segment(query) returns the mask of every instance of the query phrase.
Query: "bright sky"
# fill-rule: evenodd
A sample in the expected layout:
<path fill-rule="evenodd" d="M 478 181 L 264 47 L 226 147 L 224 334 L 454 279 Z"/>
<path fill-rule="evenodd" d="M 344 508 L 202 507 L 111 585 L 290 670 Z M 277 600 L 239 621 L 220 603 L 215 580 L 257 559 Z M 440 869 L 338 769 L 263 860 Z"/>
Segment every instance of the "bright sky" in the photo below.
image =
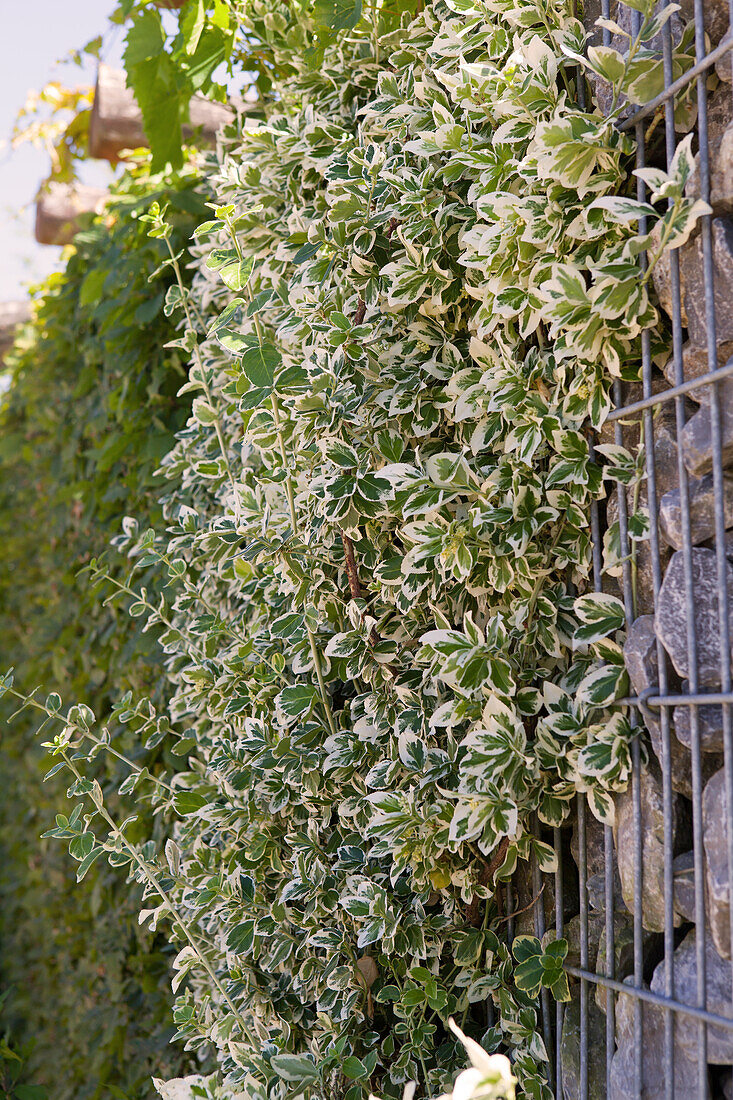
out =
<path fill-rule="evenodd" d="M 25 297 L 24 286 L 37 280 L 58 266 L 60 249 L 36 244 L 33 235 L 34 209 L 33 200 L 40 182 L 49 173 L 48 153 L 27 145 L 12 151 L 8 142 L 17 113 L 22 106 L 30 89 L 39 90 L 50 79 L 60 79 L 69 86 L 94 83 L 96 62 L 90 60 L 84 71 L 73 64 L 58 68 L 56 63 L 97 35 L 105 32 L 104 60 L 120 68 L 123 28 L 109 28 L 107 18 L 115 5 L 114 0 L 75 0 L 71 3 L 54 0 L 0 0 L 3 48 L 0 59 L 0 302 Z M 106 162 L 88 162 L 79 174 L 84 182 L 104 187 L 111 175 Z"/>

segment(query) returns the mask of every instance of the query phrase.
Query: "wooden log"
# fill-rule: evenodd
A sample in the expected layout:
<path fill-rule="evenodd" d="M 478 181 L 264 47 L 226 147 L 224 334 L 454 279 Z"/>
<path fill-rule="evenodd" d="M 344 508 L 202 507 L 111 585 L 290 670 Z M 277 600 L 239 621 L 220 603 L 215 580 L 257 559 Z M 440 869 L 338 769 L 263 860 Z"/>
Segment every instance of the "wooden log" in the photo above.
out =
<path fill-rule="evenodd" d="M 31 314 L 29 301 L 13 301 L 11 302 L 0 303 L 0 366 L 6 354 L 13 345 L 17 328 L 29 320 Z"/>
<path fill-rule="evenodd" d="M 104 205 L 108 193 L 101 189 L 80 185 L 71 185 L 51 182 L 38 196 L 36 206 L 35 238 L 40 244 L 61 245 L 68 244 L 79 230 L 79 217 L 86 213 L 100 213 Z"/>
<path fill-rule="evenodd" d="M 125 74 L 100 63 L 98 72 L 89 130 L 89 156 L 114 162 L 121 159 L 124 151 L 149 146 L 143 127 L 142 116 L 131 89 L 127 88 Z M 204 96 L 195 95 L 189 103 L 190 122 L 183 126 L 184 137 L 189 138 L 193 137 L 208 145 L 214 144 L 218 128 L 233 118 L 233 112 L 228 106 L 208 100 Z"/>

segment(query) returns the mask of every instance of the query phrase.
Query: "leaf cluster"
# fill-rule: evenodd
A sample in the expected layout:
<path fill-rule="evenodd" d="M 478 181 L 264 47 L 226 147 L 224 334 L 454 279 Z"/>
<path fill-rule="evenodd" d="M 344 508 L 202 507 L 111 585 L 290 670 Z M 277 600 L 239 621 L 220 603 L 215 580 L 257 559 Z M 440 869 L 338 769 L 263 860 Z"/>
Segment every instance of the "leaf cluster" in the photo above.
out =
<path fill-rule="evenodd" d="M 211 178 L 211 215 L 197 230 L 189 287 L 168 209 L 153 203 L 145 221 L 151 240 L 168 248 L 163 270 L 175 277 L 162 306 L 178 328 L 166 347 L 187 360 L 191 415 L 163 460 L 165 526 L 129 519 L 115 543 L 132 572 L 117 589 L 132 617 L 159 640 L 170 698 L 163 709 L 128 695 L 114 713 L 129 715 L 147 753 L 174 728 L 180 760 L 158 770 L 135 758 L 119 791 L 176 825 L 167 840 L 123 818 L 86 768 L 100 749 L 120 753 L 114 725 L 54 699 L 41 707 L 55 734 L 47 743 L 77 808 L 56 827 L 77 861 L 123 868 L 147 899 L 140 920 L 167 931 L 180 950 L 173 963 L 177 1036 L 192 1050 L 216 1049 L 221 1073 L 210 1089 L 252 1100 L 365 1100 L 372 1092 L 396 1100 L 413 1080 L 427 1097 L 450 1088 L 464 1057 L 448 1021 L 457 1016 L 486 1050 L 509 1052 L 520 1095 L 549 1100 L 548 1054 L 538 1030 L 537 993 L 570 994 L 562 966 L 566 944 L 507 937 L 507 880 L 556 869 L 551 829 L 567 827 L 576 795 L 584 792 L 597 819 L 612 824 L 615 794 L 628 784 L 635 731 L 615 703 L 628 689 L 621 648 L 626 611 L 618 598 L 595 591 L 588 514 L 613 483 L 638 484 L 639 460 L 620 447 L 592 452 L 588 435 L 605 423 L 614 382 L 639 379 L 639 335 L 661 330 L 649 274 L 663 251 L 687 238 L 707 208 L 685 197 L 691 141 L 683 140 L 669 172 L 645 177 L 650 201 L 636 200 L 632 140 L 579 98 L 577 80 L 586 35 L 568 0 L 438 0 L 419 11 L 397 2 L 358 8 L 253 0 L 225 5 L 244 44 L 231 58 L 256 57 L 264 119 L 259 126 L 224 134 Z M 153 67 L 164 45 L 156 13 L 136 5 L 127 64 Z M 174 50 L 186 50 L 192 12 L 213 33 L 221 6 L 187 1 Z M 617 107 L 628 93 L 627 59 L 615 75 Z M 612 569 L 630 552 L 618 543 Z"/>

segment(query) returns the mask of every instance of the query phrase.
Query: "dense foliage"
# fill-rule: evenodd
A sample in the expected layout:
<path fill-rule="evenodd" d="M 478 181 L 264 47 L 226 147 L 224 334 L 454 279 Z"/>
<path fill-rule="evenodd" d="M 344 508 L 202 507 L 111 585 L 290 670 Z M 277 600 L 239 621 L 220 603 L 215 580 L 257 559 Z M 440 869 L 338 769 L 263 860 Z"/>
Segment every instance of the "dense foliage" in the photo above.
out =
<path fill-rule="evenodd" d="M 138 624 L 104 607 L 88 575 L 79 573 L 119 530 L 121 517 L 130 510 L 158 523 L 160 482 L 154 470 L 188 416 L 189 400 L 175 396 L 185 375 L 180 352 L 164 346 L 175 331 L 162 309 L 168 273 L 153 276 L 161 258 L 161 244 L 149 238 L 137 217 L 155 198 L 169 203 L 175 245 L 184 246 L 203 209 L 196 170 L 188 167 L 177 176 L 153 176 L 142 162 L 119 183 L 107 211 L 79 234 L 64 269 L 36 291 L 33 321 L 23 332 L 9 361 L 10 389 L 0 400 L 1 662 L 15 664 L 23 684 L 54 683 L 89 700 L 104 714 L 123 685 L 165 697 L 154 636 L 144 636 Z M 147 1095 L 150 1073 L 170 1071 L 180 1064 L 180 1052 L 165 1049 L 170 1034 L 166 944 L 137 926 L 138 896 L 107 866 L 77 889 L 68 864 L 47 841 L 39 852 L 35 840 L 65 803 L 63 784 L 41 782 L 48 765 L 26 714 L 4 724 L 13 707 L 3 704 L 0 756 L 4 793 L 0 815 L 0 976 L 5 996 L 0 1019 L 29 1055 L 25 1077 L 46 1085 L 53 1099 Z M 93 773 L 109 788 L 126 773 L 111 756 L 100 760 Z"/>
<path fill-rule="evenodd" d="M 531 859 L 550 872 L 556 859 L 543 831 L 563 824 L 579 790 L 602 821 L 613 820 L 613 792 L 627 785 L 634 732 L 614 702 L 627 688 L 619 637 L 626 618 L 620 600 L 593 592 L 588 514 L 609 483 L 639 479 L 638 457 L 612 444 L 590 451 L 587 432 L 604 424 L 613 380 L 639 377 L 639 334 L 655 336 L 659 323 L 642 254 L 681 244 L 706 206 L 684 198 L 691 140 L 682 141 L 670 173 L 646 171 L 651 203 L 633 200 L 632 140 L 578 98 L 586 35 L 568 0 L 436 0 L 422 9 L 398 2 L 371 5 L 187 0 L 165 66 L 186 57 L 180 88 L 207 28 L 231 35 L 229 58 L 254 58 L 265 121 L 242 135 L 230 133 L 211 179 L 213 217 L 198 228 L 189 290 L 165 205 L 153 203 L 147 221 L 152 241 L 168 245 L 166 311 L 179 322 L 175 346 L 188 360 L 192 416 L 163 460 L 165 528 L 131 514 L 115 546 L 127 555 L 134 580 L 119 591 L 119 602 L 159 637 L 170 695 L 167 706 L 130 690 L 107 723 L 83 703 L 66 710 L 56 692 L 37 705 L 55 725 L 47 744 L 69 781 L 73 808 L 49 834 L 67 840 L 81 877 L 93 866 L 125 867 L 147 895 L 142 920 L 167 927 L 180 950 L 173 964 L 177 1033 L 193 1051 L 216 1048 L 221 1071 L 214 1079 L 160 1086 L 161 1094 L 267 1100 L 398 1098 L 411 1080 L 422 1099 L 450 1088 L 464 1055 L 448 1024 L 452 1016 L 489 1051 L 510 1051 L 520 1096 L 550 1097 L 535 999 L 542 986 L 565 998 L 564 941 L 544 946 L 528 936 L 507 944 L 503 881 Z M 659 60 L 647 47 L 668 14 L 635 0 L 639 18 L 626 52 L 591 49 L 588 64 L 614 87 L 613 105 L 651 98 L 659 80 Z M 174 820 L 173 836 L 145 838 L 95 780 L 85 761 L 116 740 L 119 725 L 148 753 L 131 761 L 120 793 L 154 807 L 156 824 Z M 157 15 L 140 3 L 128 42 L 128 63 L 151 74 Z M 172 724 L 187 767 L 177 771 L 158 751 Z M 611 532 L 606 565 L 613 571 L 629 552 Z M 629 525 L 637 540 L 647 533 L 642 512 Z M 94 562 L 100 583 L 110 567 Z"/>

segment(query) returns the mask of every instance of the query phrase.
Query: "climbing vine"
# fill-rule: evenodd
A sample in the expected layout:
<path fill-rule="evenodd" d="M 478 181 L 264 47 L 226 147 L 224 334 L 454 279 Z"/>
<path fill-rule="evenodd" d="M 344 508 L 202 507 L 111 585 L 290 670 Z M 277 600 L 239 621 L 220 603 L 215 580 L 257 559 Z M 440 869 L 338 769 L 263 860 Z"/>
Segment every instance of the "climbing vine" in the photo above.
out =
<path fill-rule="evenodd" d="M 172 697 L 166 709 L 129 693 L 114 711 L 150 750 L 174 728 L 183 771 L 132 760 L 122 790 L 176 823 L 166 845 L 141 840 L 111 811 L 85 763 L 115 738 L 87 706 L 34 701 L 54 727 L 45 744 L 68 777 L 74 808 L 49 834 L 67 840 L 81 876 L 98 859 L 126 868 L 148 898 L 141 920 L 166 926 L 180 950 L 173 965 L 177 1034 L 193 1050 L 217 1048 L 221 1076 L 200 1089 L 253 1100 L 398 1098 L 413 1080 L 421 1098 L 449 1089 L 463 1059 L 451 1017 L 488 1051 L 509 1051 L 520 1096 L 551 1097 L 535 999 L 543 987 L 566 999 L 565 943 L 508 938 L 505 881 L 532 861 L 549 873 L 556 863 L 546 830 L 564 825 L 578 791 L 601 821 L 613 822 L 613 793 L 627 786 L 634 729 L 614 702 L 628 690 L 619 637 L 626 620 L 620 600 L 593 591 L 589 511 L 610 484 L 638 479 L 638 459 L 620 447 L 588 445 L 610 411 L 612 381 L 639 379 L 639 334 L 660 331 L 649 275 L 661 251 L 682 244 L 707 206 L 684 196 L 692 165 L 690 138 L 682 139 L 670 171 L 646 174 L 650 201 L 637 200 L 630 138 L 578 97 L 586 33 L 568 0 L 437 0 L 419 11 L 406 5 L 285 4 L 256 0 L 225 5 L 259 64 L 262 121 L 243 134 L 225 134 L 211 179 L 211 218 L 196 229 L 194 282 L 186 286 L 165 204 L 154 203 L 145 218 L 151 238 L 167 245 L 165 312 L 178 321 L 173 347 L 188 358 L 192 416 L 164 460 L 166 529 L 127 519 L 115 542 L 130 564 L 116 597 L 159 638 Z M 648 45 L 662 24 L 651 2 L 636 0 L 639 19 L 624 52 L 595 49 L 586 63 L 614 88 L 613 106 L 653 96 L 659 60 Z M 156 570 L 165 584 L 154 596 L 139 574 Z M 631 533 L 645 537 L 641 512 Z M 109 569 L 91 563 L 101 584 Z"/>
<path fill-rule="evenodd" d="M 0 608 L 0 663 L 15 665 L 18 681 L 30 687 L 45 682 L 86 700 L 104 717 L 125 686 L 163 701 L 167 694 L 154 634 L 144 634 L 140 623 L 107 606 L 85 570 L 92 555 L 104 553 L 127 511 L 162 523 L 156 468 L 190 413 L 190 398 L 176 396 L 185 375 L 185 357 L 164 345 L 175 336 L 175 324 L 165 316 L 166 271 L 154 274 L 167 251 L 137 218 L 156 198 L 169 204 L 173 245 L 180 250 L 204 212 L 199 170 L 190 164 L 178 174 L 152 175 L 144 158 L 116 184 L 104 215 L 88 221 L 62 269 L 36 290 L 32 317 L 4 362 L 9 388 L 0 397 Z M 37 838 L 67 806 L 61 778 L 42 783 L 49 764 L 35 735 L 35 716 L 20 714 L 6 724 L 18 705 L 8 699 L 0 701 L 0 770 L 7 795 L 0 811 L 0 1033 L 9 1030 L 28 1063 L 8 1061 L 7 1072 L 18 1077 L 17 1100 L 34 1100 L 23 1082 L 34 1081 L 57 1100 L 110 1096 L 109 1088 L 124 1089 L 128 1099 L 149 1095 L 151 1073 L 162 1075 L 186 1068 L 186 1054 L 170 1046 L 169 945 L 136 924 L 140 899 L 109 866 L 96 868 L 79 890 L 60 849 Z M 118 807 L 113 791 L 129 773 L 119 759 L 105 753 L 89 769 Z M 116 752 L 140 755 L 130 727 L 116 737 Z M 165 836 L 165 823 L 155 823 L 142 810 L 139 829 Z M 114 581 L 125 580 L 124 565 L 112 560 L 109 571 Z M 168 738 L 155 754 L 174 763 Z"/>

